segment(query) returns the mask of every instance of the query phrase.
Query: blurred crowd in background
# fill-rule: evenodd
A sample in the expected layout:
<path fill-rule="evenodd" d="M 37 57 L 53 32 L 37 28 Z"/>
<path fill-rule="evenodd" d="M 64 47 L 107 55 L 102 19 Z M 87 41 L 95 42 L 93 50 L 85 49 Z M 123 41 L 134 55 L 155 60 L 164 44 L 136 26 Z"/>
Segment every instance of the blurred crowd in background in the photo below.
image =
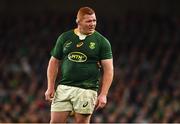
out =
<path fill-rule="evenodd" d="M 180 19 L 179 17 L 152 15 L 146 15 L 135 13 L 115 18 L 109 18 L 97 16 L 97 31 L 98 31 L 108 38 L 112 45 L 114 60 L 114 79 L 109 93 L 107 106 L 103 109 L 94 112 L 91 122 L 98 123 L 108 122 L 109 123 L 128 123 L 132 122 L 136 123 L 165 122 L 180 122 L 180 52 Z M 50 116 L 50 103 L 44 100 L 44 96 L 47 86 L 46 71 L 50 55 L 50 51 L 55 44 L 57 37 L 63 32 L 76 27 L 75 20 L 71 14 L 67 15 L 50 14 L 46 13 L 46 14 L 39 16 L 26 15 L 22 16 L 2 16 L 0 20 L 0 106 L 0 122 L 15 122 L 19 123 L 28 122 L 49 122 Z M 69 122 L 72 121 L 70 117 Z"/>

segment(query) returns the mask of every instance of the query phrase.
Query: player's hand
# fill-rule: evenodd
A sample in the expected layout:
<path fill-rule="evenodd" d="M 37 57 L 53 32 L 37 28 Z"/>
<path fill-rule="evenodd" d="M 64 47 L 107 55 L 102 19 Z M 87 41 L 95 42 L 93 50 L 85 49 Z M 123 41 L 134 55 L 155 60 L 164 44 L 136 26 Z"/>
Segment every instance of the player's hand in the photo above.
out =
<path fill-rule="evenodd" d="M 45 98 L 46 100 L 51 102 L 54 96 L 54 91 L 55 93 L 54 89 L 47 89 L 45 93 Z"/>
<path fill-rule="evenodd" d="M 97 99 L 96 108 L 95 107 L 96 110 L 99 109 L 103 108 L 106 104 L 107 102 L 107 96 L 106 95 L 102 95 L 100 94 Z"/>

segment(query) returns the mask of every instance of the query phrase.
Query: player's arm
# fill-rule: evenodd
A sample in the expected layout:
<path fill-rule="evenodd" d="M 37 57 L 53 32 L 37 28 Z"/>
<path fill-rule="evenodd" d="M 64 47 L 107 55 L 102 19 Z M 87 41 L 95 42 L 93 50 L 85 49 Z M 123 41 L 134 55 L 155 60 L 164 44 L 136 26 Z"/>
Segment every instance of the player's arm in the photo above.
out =
<path fill-rule="evenodd" d="M 107 101 L 107 95 L 113 79 L 113 59 L 107 59 L 105 60 L 101 60 L 101 64 L 103 69 L 102 81 L 102 85 L 100 91 L 100 93 L 98 97 L 97 104 L 97 108 L 95 109 L 102 108 L 106 105 Z"/>
<path fill-rule="evenodd" d="M 46 100 L 51 101 L 51 100 L 54 96 L 54 91 L 55 83 L 57 76 L 60 62 L 59 60 L 52 56 L 49 61 L 48 67 L 47 70 L 47 78 L 48 84 L 47 91 L 45 93 Z"/>
<path fill-rule="evenodd" d="M 61 34 L 58 38 L 56 42 L 56 44 L 52 50 L 51 51 L 51 58 L 50 58 L 47 70 L 47 79 L 48 85 L 46 93 L 45 91 L 45 96 L 46 100 L 47 100 L 51 101 L 54 96 L 55 88 L 54 90 L 55 86 L 55 83 L 57 76 L 60 63 L 59 59 L 60 60 L 62 59 L 63 51 L 62 52 L 64 39 L 63 36 L 63 34 Z"/>

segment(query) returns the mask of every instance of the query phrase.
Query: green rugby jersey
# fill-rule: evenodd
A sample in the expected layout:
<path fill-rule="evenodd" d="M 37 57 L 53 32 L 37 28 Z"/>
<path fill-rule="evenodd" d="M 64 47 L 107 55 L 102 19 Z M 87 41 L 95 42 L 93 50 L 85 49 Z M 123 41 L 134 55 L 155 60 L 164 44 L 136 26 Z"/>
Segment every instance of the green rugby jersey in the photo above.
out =
<path fill-rule="evenodd" d="M 76 34 L 74 30 L 71 30 L 62 34 L 61 34 L 57 40 L 55 47 L 52 49 L 51 54 L 54 57 L 60 60 L 61 60 L 61 74 L 62 72 L 61 81 L 58 83 L 65 85 L 78 87 L 86 89 L 98 90 L 99 87 L 100 69 L 97 63 L 101 60 L 107 59 L 111 59 L 112 57 L 112 53 L 111 46 L 108 40 L 99 33 L 96 30 L 93 34 L 86 36 L 85 40 L 80 40 L 78 35 Z"/>

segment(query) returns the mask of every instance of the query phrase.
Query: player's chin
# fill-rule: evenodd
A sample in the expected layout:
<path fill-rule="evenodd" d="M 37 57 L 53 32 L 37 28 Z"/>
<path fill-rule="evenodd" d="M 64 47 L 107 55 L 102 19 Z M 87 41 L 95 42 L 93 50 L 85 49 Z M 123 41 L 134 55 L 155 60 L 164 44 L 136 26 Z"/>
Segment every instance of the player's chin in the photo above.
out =
<path fill-rule="evenodd" d="M 89 29 L 88 34 L 90 34 L 94 33 L 95 30 L 93 29 Z"/>

